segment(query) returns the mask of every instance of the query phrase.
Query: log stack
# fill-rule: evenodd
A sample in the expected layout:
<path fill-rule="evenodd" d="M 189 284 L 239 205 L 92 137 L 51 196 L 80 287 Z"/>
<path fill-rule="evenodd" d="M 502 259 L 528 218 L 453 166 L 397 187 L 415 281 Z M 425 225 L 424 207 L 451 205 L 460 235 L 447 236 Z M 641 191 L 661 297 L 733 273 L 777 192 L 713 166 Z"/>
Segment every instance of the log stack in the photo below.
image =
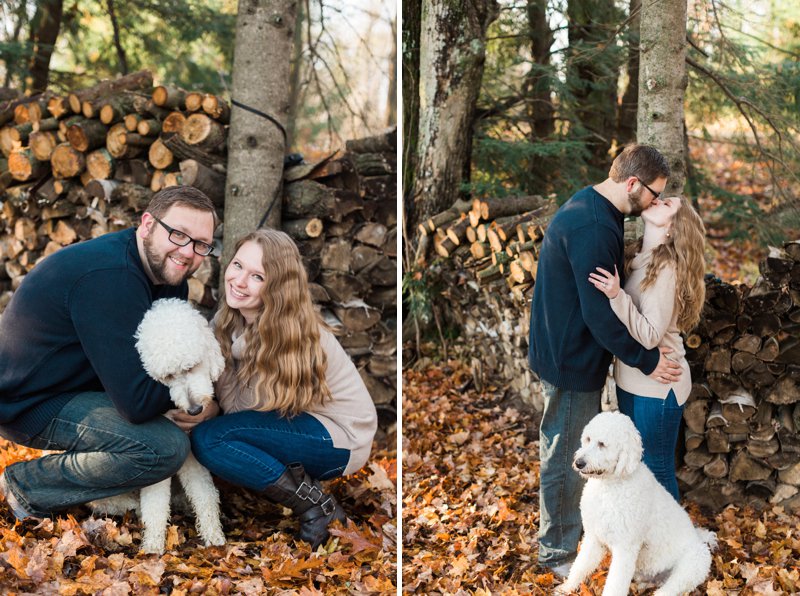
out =
<path fill-rule="evenodd" d="M 482 199 L 458 202 L 452 207 L 420 224 L 418 231 L 421 238 L 432 239 L 433 249 L 441 258 L 433 266 L 436 275 L 441 276 L 444 297 L 447 304 L 444 314 L 448 323 L 463 331 L 467 352 L 460 356 L 470 362 L 475 383 L 479 387 L 498 381 L 506 384 L 512 393 L 541 410 L 541 395 L 536 391 L 527 362 L 527 340 L 532 290 L 536 274 L 539 250 L 546 226 L 557 208 L 554 197 L 526 196 Z"/>
<path fill-rule="evenodd" d="M 760 264 L 760 277 L 753 286 L 725 284 L 712 276 L 706 277 L 707 297 L 702 318 L 696 330 L 685 338 L 694 387 L 685 408 L 678 475 L 681 488 L 687 497 L 718 510 L 728 504 L 771 501 L 800 511 L 800 240 L 771 250 Z M 520 227 L 506 212 L 496 220 L 479 219 L 479 203 L 461 203 L 421 224 L 419 233 L 434 238 L 433 247 L 442 258 L 431 264 L 431 272 L 440 278 L 448 322 L 460 329 L 466 341 L 459 343 L 460 358 L 471 363 L 476 386 L 504 386 L 510 394 L 540 410 L 543 405 L 527 364 L 529 318 L 538 247 L 552 209 L 539 213 L 540 205 L 515 216 L 524 221 Z M 533 256 L 532 276 L 520 285 L 508 265 L 520 251 L 518 242 Z M 489 240 L 489 230 L 516 231 L 533 227 L 533 235 L 513 237 L 501 246 Z M 482 225 L 487 239 L 476 238 Z"/>
<path fill-rule="evenodd" d="M 167 186 L 186 184 L 197 187 L 212 198 L 221 220 L 224 214 L 227 138 L 230 105 L 217 96 L 165 86 L 154 86 L 151 73 L 143 71 L 64 96 L 48 94 L 0 103 L 0 234 L 0 315 L 24 276 L 41 260 L 64 246 L 136 225 L 153 193 Z M 394 421 L 396 402 L 396 131 L 348 143 L 342 156 L 332 155 L 318 163 L 297 165 L 284 171 L 283 227 L 299 244 L 312 282 L 314 297 L 331 325 L 341 332 L 341 342 L 356 362 L 385 420 Z M 219 262 L 208 258 L 190 282 L 190 299 L 208 314 L 218 300 Z"/>
<path fill-rule="evenodd" d="M 687 354 L 694 382 L 691 395 L 684 410 L 685 428 L 683 464 L 677 475 L 688 497 L 716 508 L 732 503 L 740 503 L 760 499 L 800 509 L 800 240 L 786 244 L 782 249 L 772 248 L 759 265 L 761 275 L 753 286 L 731 285 L 709 276 L 707 280 L 707 297 L 702 319 L 696 330 L 686 338 Z"/>
<path fill-rule="evenodd" d="M 286 170 L 282 228 L 295 239 L 305 260 L 315 302 L 321 306 L 325 319 L 338 333 L 338 339 L 357 365 L 383 420 L 388 424 L 396 421 L 397 365 L 397 238 L 396 129 L 388 133 L 364 139 L 347 142 L 344 155 L 312 165 L 300 165 Z"/>

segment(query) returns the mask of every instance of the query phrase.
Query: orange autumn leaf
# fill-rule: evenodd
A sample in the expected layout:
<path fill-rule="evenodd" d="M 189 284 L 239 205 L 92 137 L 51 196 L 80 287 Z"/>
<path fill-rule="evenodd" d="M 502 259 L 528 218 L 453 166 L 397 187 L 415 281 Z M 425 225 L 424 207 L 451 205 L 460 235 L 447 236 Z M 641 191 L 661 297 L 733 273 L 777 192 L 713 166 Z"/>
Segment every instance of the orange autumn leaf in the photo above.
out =
<path fill-rule="evenodd" d="M 380 540 L 375 536 L 360 532 L 358 528 L 350 520 L 347 527 L 340 529 L 336 527 L 330 527 L 330 533 L 335 536 L 339 537 L 342 543 L 350 545 L 352 554 L 358 553 L 364 551 L 379 550 L 382 546 Z"/>

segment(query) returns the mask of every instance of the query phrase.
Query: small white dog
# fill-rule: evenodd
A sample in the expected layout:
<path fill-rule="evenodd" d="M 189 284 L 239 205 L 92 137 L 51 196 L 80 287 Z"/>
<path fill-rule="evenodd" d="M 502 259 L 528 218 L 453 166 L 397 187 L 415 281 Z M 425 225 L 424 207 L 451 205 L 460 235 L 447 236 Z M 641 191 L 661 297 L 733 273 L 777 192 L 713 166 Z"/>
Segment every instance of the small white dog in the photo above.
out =
<path fill-rule="evenodd" d="M 205 318 L 187 302 L 179 299 L 162 299 L 154 302 L 142 320 L 135 334 L 137 348 L 145 370 L 152 378 L 168 386 L 171 398 L 176 407 L 194 415 L 199 413 L 213 398 L 213 382 L 218 379 L 224 368 L 224 360 L 219 346 Z M 171 482 L 170 477 L 157 484 L 141 489 L 137 500 L 135 491 L 89 503 L 94 512 L 102 514 L 122 514 L 131 509 L 136 510 L 144 526 L 141 548 L 144 552 L 163 554 L 166 543 L 166 530 L 170 514 Z M 209 473 L 190 453 L 177 475 L 195 514 L 198 533 L 207 545 L 221 545 L 226 543 L 220 520 L 219 494 Z"/>
<path fill-rule="evenodd" d="M 583 491 L 580 505 L 584 530 L 582 545 L 566 581 L 556 591 L 562 595 L 577 590 L 584 579 L 600 564 L 607 550 L 611 552 L 611 563 L 602 596 L 622 596 L 627 594 L 632 580 L 665 582 L 654 594 L 658 596 L 678 595 L 692 590 L 706 578 L 711 564 L 711 551 L 716 545 L 715 533 L 694 526 L 686 512 L 658 481 L 642 461 L 643 450 L 641 438 L 631 419 L 620 412 L 603 412 L 592 419 L 582 432 L 580 449 L 574 454 L 573 467 L 587 482 Z"/>

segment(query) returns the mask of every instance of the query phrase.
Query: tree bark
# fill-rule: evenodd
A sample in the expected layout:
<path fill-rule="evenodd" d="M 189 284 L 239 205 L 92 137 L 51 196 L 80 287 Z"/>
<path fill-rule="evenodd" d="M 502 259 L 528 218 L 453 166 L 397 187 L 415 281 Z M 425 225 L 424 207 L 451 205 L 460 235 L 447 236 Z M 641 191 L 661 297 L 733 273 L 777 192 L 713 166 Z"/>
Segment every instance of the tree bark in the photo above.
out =
<path fill-rule="evenodd" d="M 569 0 L 567 12 L 569 27 L 569 39 L 567 85 L 573 97 L 572 103 L 577 121 L 574 130 L 587 139 L 590 154 L 589 164 L 605 173 L 608 163 L 608 153 L 616 128 L 617 82 L 621 57 L 614 44 L 613 33 L 619 21 L 619 15 L 612 0 Z"/>
<path fill-rule="evenodd" d="M 392 52 L 391 65 L 389 73 L 389 81 L 387 97 L 386 112 L 386 118 L 385 123 L 387 127 L 396 126 L 397 114 L 397 67 L 398 63 L 397 54 L 397 38 L 396 33 L 397 21 L 395 16 L 392 21 Z"/>
<path fill-rule="evenodd" d="M 628 80 L 618 113 L 617 139 L 620 146 L 636 141 L 637 117 L 639 86 L 639 69 L 641 0 L 630 0 L 629 18 L 627 42 L 628 59 L 626 69 Z"/>
<path fill-rule="evenodd" d="M 124 75 L 128 74 L 128 67 L 127 60 L 124 48 L 122 46 L 120 35 L 120 30 L 117 18 L 115 13 L 114 0 L 106 0 L 109 16 L 112 24 L 114 43 L 118 58 L 120 71 Z"/>
<path fill-rule="evenodd" d="M 33 53 L 30 65 L 30 83 L 27 87 L 29 92 L 33 94 L 42 92 L 47 88 L 49 79 L 49 65 L 51 57 L 59 32 L 62 18 L 63 6 L 63 0 L 41 0 L 37 5 L 37 10 L 31 25 L 31 41 L 33 48 Z"/>
<path fill-rule="evenodd" d="M 685 65 L 686 47 L 687 6 L 685 0 L 663 0 L 659 2 L 643 2 L 641 12 L 640 35 L 639 100 L 637 127 L 637 143 L 653 145 L 667 158 L 671 169 L 671 175 L 666 188 L 668 196 L 682 193 L 686 178 L 686 156 L 684 150 L 684 97 L 687 81 Z"/>
<path fill-rule="evenodd" d="M 530 127 L 530 142 L 534 144 L 545 142 L 553 133 L 555 128 L 554 113 L 554 106 L 551 98 L 553 70 L 550 59 L 551 49 L 554 39 L 548 20 L 547 7 L 547 0 L 527 0 L 528 31 L 531 51 L 531 64 L 525 80 L 525 91 L 527 116 Z M 557 170 L 556 160 L 552 157 L 541 156 L 530 160 L 530 181 L 526 191 L 530 193 L 543 192 L 550 189 L 550 182 Z"/>
<path fill-rule="evenodd" d="M 303 57 L 304 44 L 303 33 L 303 26 L 305 17 L 303 1 L 298 3 L 293 43 L 289 93 L 289 112 L 286 125 L 287 135 L 287 148 L 293 147 L 295 142 L 295 129 L 297 117 L 300 105 L 301 73 L 305 64 Z"/>
<path fill-rule="evenodd" d="M 414 209 L 415 203 L 412 199 L 415 177 L 419 128 L 420 80 L 420 57 L 419 53 L 420 41 L 422 0 L 407 0 L 402 3 L 402 57 L 403 79 L 402 91 L 403 125 L 402 131 L 403 139 L 402 173 L 403 191 L 403 205 L 406 237 L 413 235 L 414 223 L 423 219 L 415 216 Z"/>
<path fill-rule="evenodd" d="M 225 203 L 225 235 L 223 245 L 223 262 L 231 256 L 237 237 L 264 224 L 276 228 L 280 227 L 283 160 L 286 147 L 285 124 L 288 118 L 288 102 L 290 69 L 296 14 L 296 3 L 290 0 L 240 0 L 238 10 L 233 71 L 232 100 L 240 105 L 233 105 L 228 143 L 228 166 Z M 276 120 L 279 124 L 250 110 L 256 110 Z"/>
<path fill-rule="evenodd" d="M 419 130 L 415 184 L 413 198 L 415 205 L 415 218 L 408 229 L 414 229 L 417 223 L 447 208 L 458 199 L 464 170 L 470 159 L 469 148 L 472 135 L 472 124 L 485 61 L 485 37 L 488 26 L 497 16 L 498 6 L 495 0 L 480 0 L 463 4 L 439 0 L 423 3 L 420 42 L 420 89 Z"/>

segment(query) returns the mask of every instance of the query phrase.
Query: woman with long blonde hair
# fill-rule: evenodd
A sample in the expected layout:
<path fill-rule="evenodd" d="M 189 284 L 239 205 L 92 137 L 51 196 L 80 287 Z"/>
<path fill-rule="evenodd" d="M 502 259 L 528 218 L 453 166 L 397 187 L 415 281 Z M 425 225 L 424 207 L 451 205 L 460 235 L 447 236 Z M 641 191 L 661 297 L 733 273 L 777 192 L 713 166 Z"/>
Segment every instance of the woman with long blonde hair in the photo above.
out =
<path fill-rule="evenodd" d="M 270 500 L 290 508 L 301 521 L 297 537 L 310 543 L 315 550 L 328 536 L 328 525 L 336 519 L 345 524 L 346 516 L 332 495 L 326 493 L 319 481 L 355 472 L 367 462 L 377 425 L 376 408 L 355 366 L 314 308 L 309 291 L 307 276 L 298 248 L 286 233 L 262 228 L 241 238 L 224 273 L 224 296 L 213 323 L 227 366 L 214 389 L 224 415 L 201 423 L 191 434 L 193 453 L 211 472 L 229 482 L 262 492 Z"/>
<path fill-rule="evenodd" d="M 642 437 L 644 448 L 644 462 L 670 493 L 679 501 L 674 454 L 684 405 L 691 391 L 691 377 L 681 333 L 689 333 L 699 322 L 705 298 L 704 259 L 705 230 L 701 218 L 684 197 L 656 198 L 641 214 L 644 224 L 644 236 L 626 249 L 624 290 L 620 289 L 620 276 L 600 268 L 590 275 L 590 282 L 610 299 L 612 309 L 634 338 L 646 348 L 659 346 L 672 349 L 669 358 L 681 364 L 682 374 L 677 382 L 665 384 L 616 359 L 614 366 L 614 374 L 620 411 L 632 418 Z"/>

